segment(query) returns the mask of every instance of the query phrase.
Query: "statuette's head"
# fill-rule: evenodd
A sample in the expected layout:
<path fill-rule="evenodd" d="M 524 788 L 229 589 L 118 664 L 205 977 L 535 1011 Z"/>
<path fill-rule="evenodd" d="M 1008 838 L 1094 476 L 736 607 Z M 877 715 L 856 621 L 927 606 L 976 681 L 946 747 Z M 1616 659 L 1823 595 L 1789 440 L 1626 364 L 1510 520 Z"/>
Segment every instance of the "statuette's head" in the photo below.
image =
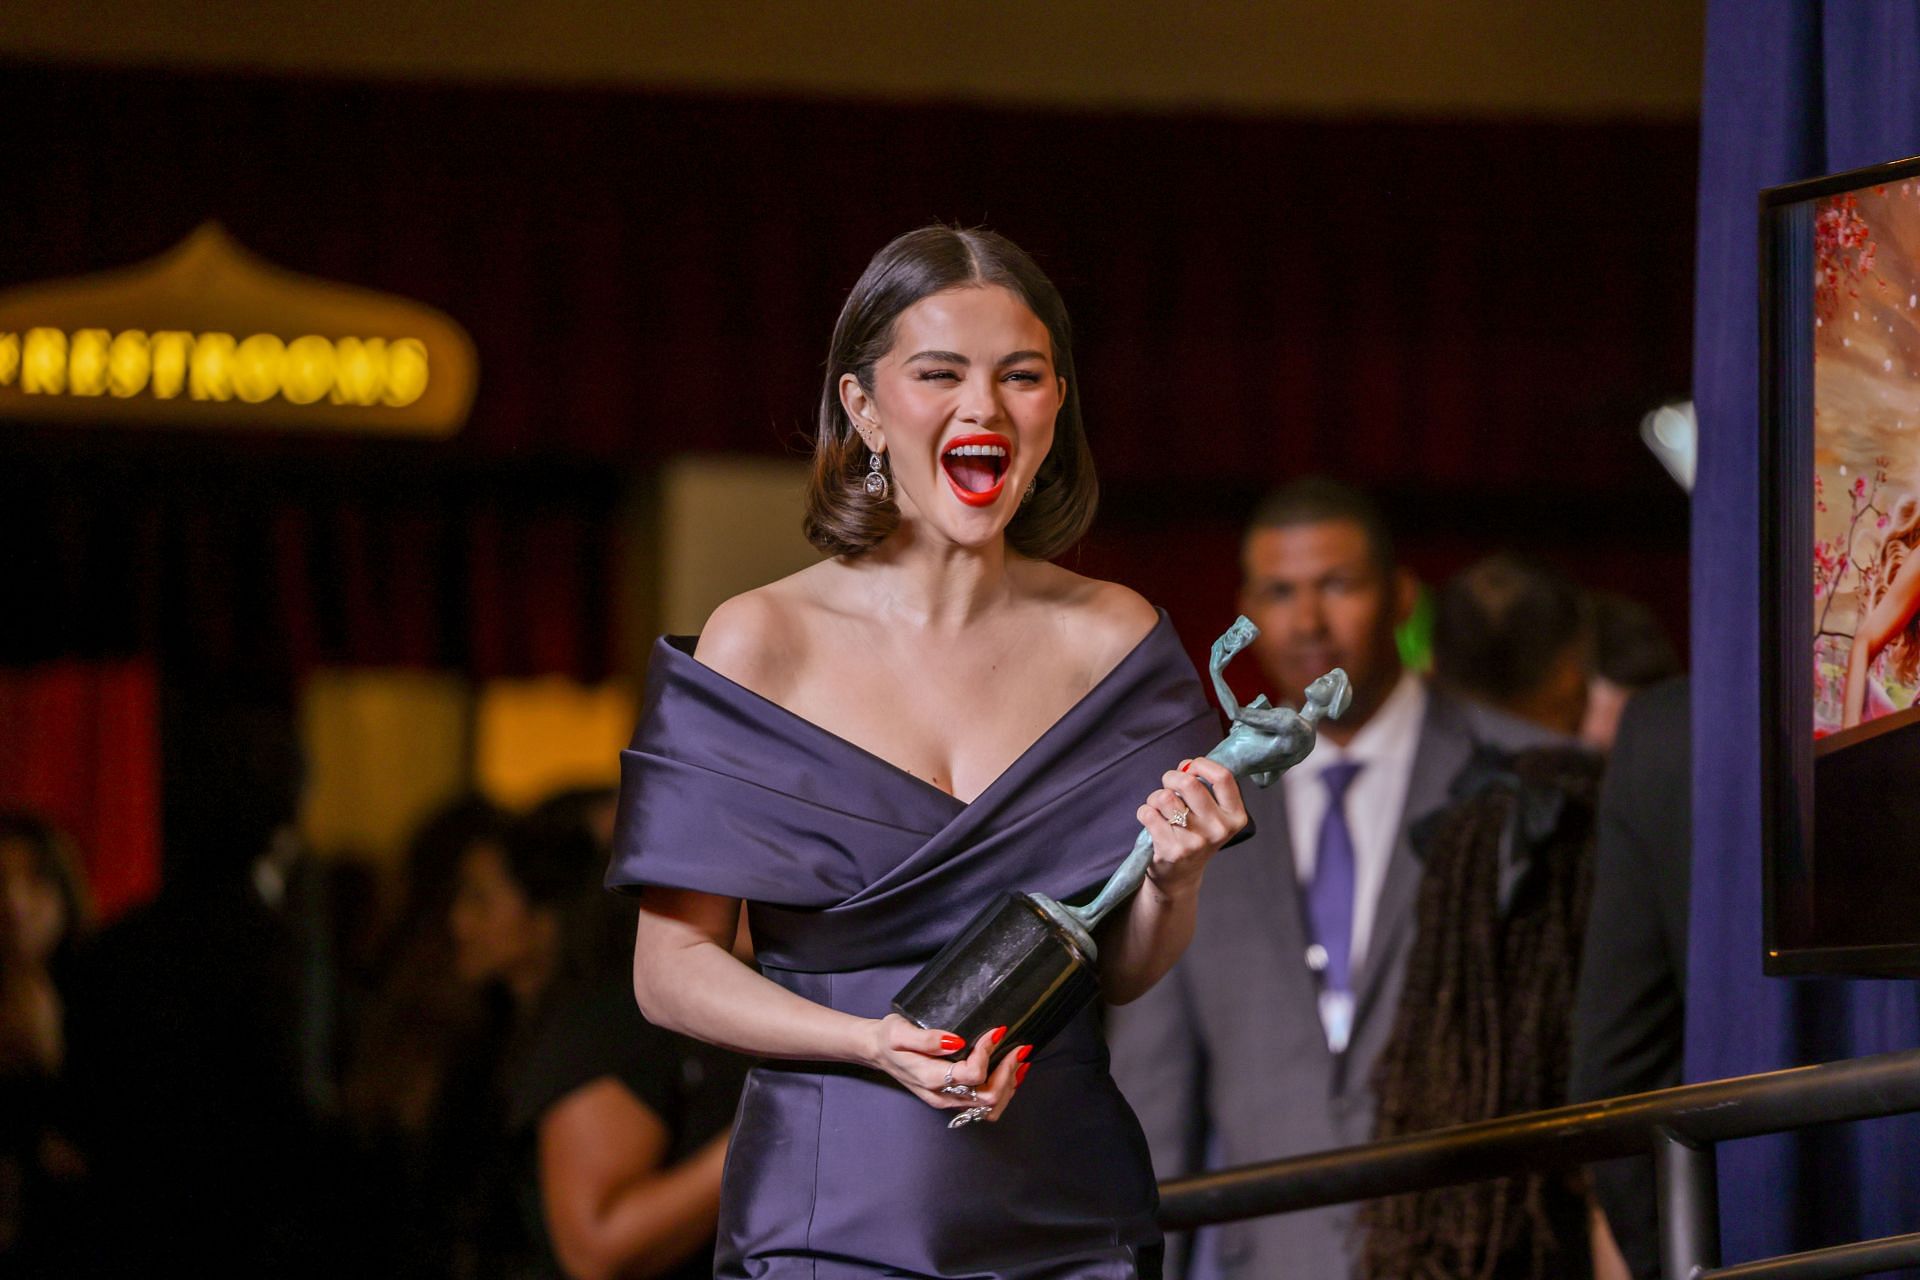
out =
<path fill-rule="evenodd" d="M 1318 678 L 1308 685 L 1304 697 L 1305 707 L 1320 708 L 1320 714 L 1337 720 L 1350 706 L 1352 698 L 1350 683 L 1344 671 L 1337 668 Z"/>

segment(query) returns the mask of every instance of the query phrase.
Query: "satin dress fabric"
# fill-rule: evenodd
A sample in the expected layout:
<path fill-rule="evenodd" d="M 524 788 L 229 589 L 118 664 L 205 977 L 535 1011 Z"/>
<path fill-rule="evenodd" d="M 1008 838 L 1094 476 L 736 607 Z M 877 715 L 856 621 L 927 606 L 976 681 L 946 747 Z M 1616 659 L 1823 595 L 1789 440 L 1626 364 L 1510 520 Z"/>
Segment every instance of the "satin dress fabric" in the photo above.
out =
<path fill-rule="evenodd" d="M 651 656 L 641 725 L 622 759 L 623 781 L 609 887 L 667 886 L 745 899 L 762 973 L 800 996 L 860 1017 L 885 1016 L 894 993 L 980 909 L 1010 891 L 1037 891 L 1080 902 L 1123 860 L 1139 830 L 1134 811 L 1167 770 L 1217 744 L 1220 723 L 1164 613 L 1150 633 L 971 804 L 963 802 L 716 673 L 693 658 L 691 637 L 663 637 Z M 1096 1010 L 1089 1009 L 1031 1059 L 1030 1074 L 1000 1122 L 948 1130 L 951 1113 L 930 1108 L 888 1077 L 843 1063 L 768 1061 L 754 1067 L 743 1094 L 724 1175 L 716 1276 L 840 1280 L 874 1276 L 1110 1280 L 1158 1276 L 1157 1193 L 1141 1128 L 1111 1079 Z"/>

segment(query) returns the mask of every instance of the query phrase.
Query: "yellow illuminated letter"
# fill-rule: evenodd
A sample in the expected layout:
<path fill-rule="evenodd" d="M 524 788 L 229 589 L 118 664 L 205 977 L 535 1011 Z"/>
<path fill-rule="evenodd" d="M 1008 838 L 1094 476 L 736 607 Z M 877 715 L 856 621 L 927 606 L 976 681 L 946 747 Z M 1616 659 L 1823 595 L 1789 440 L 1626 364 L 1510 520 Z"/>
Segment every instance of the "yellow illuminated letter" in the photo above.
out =
<path fill-rule="evenodd" d="M 282 373 L 282 393 L 289 402 L 299 405 L 311 404 L 326 394 L 332 387 L 335 375 L 335 354 L 333 344 L 326 339 L 316 335 L 306 335 L 287 345 Z"/>
<path fill-rule="evenodd" d="M 89 328 L 75 331 L 70 341 L 68 379 L 70 393 L 77 396 L 95 397 L 105 393 L 107 356 L 111 335 L 106 329 Z"/>
<path fill-rule="evenodd" d="M 286 344 L 275 335 L 262 333 L 252 335 L 239 345 L 233 360 L 233 383 L 236 394 L 247 403 L 260 403 L 273 397 L 280 389 Z"/>
<path fill-rule="evenodd" d="M 0 332 L 0 386 L 7 386 L 12 384 L 18 373 L 20 362 L 20 346 L 19 335 L 9 332 Z"/>
<path fill-rule="evenodd" d="M 418 400 L 425 390 L 428 382 L 428 353 L 423 343 L 416 339 L 405 338 L 394 341 L 389 347 L 387 361 L 385 403 L 393 407 L 404 407 Z"/>
<path fill-rule="evenodd" d="M 57 395 L 64 393 L 66 386 L 67 354 L 67 337 L 61 330 L 42 327 L 27 331 L 22 365 L 21 388 L 24 393 Z"/>
<path fill-rule="evenodd" d="M 185 383 L 190 351 L 193 345 L 192 335 L 183 331 L 156 331 L 150 339 L 152 392 L 157 399 L 171 399 L 179 395 Z"/>
<path fill-rule="evenodd" d="M 377 338 L 364 340 L 348 337 L 336 342 L 336 365 L 335 382 L 330 399 L 333 404 L 370 405 L 378 403 L 382 395 L 386 360 L 386 340 Z"/>
<path fill-rule="evenodd" d="M 189 395 L 196 400 L 228 401 L 233 395 L 233 357 L 237 346 L 232 334 L 210 332 L 199 335 L 193 346 L 189 367 Z"/>
<path fill-rule="evenodd" d="M 107 387 L 115 398 L 127 398 L 138 395 L 147 385 L 151 367 L 148 338 L 145 332 L 138 330 L 126 330 L 115 336 L 109 349 L 107 360 Z"/>

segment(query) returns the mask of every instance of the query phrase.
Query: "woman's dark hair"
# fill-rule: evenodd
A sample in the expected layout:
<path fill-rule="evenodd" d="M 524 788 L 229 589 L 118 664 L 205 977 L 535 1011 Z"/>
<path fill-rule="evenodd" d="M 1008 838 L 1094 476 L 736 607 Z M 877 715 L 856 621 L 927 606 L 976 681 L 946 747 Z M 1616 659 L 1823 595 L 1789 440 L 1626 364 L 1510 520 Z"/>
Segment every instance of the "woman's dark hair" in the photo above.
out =
<path fill-rule="evenodd" d="M 393 929 L 393 944 L 405 949 L 420 930 L 445 932 L 448 908 L 453 899 L 461 861 L 469 850 L 477 846 L 503 847 L 510 816 L 493 803 L 475 794 L 453 799 L 434 811 L 413 831 L 405 850 L 406 892 Z"/>
<path fill-rule="evenodd" d="M 597 891 L 607 856 L 590 828 L 574 814 L 537 808 L 509 825 L 504 842 L 504 865 L 510 877 L 532 905 L 542 908 L 563 905 L 590 891 Z"/>
<path fill-rule="evenodd" d="M 504 864 L 509 815 L 488 800 L 473 794 L 451 800 L 430 814 L 412 833 L 405 852 L 406 884 L 404 901 L 386 937 L 373 986 L 358 1014 L 341 1092 L 346 1114 L 373 1135 L 426 1133 L 461 1050 L 476 1035 L 488 1009 L 484 997 L 455 978 L 449 914 L 462 861 L 475 849 L 497 850 Z"/>
<path fill-rule="evenodd" d="M 614 797 L 610 791 L 582 788 L 555 794 L 510 825 L 503 845 L 505 869 L 533 907 L 556 912 L 561 932 L 560 980 L 568 984 L 623 970 L 629 952 L 638 903 L 607 892 L 601 882 L 610 853 L 595 829 L 594 814 Z"/>
<path fill-rule="evenodd" d="M 94 922 L 93 904 L 77 851 L 71 840 L 56 826 L 35 814 L 21 810 L 0 811 L 0 843 L 18 841 L 29 849 L 34 874 L 58 888 L 65 914 L 65 927 L 54 953 L 55 964 L 61 962 L 72 950 L 78 939 L 90 930 Z"/>
<path fill-rule="evenodd" d="M 868 451 L 843 410 L 838 386 L 849 372 L 871 393 L 875 365 L 892 347 L 896 317 L 922 299 L 956 287 L 992 285 L 1007 289 L 1033 312 L 1050 334 L 1054 369 L 1066 385 L 1050 452 L 1040 466 L 1035 494 L 1021 506 L 1005 532 L 1010 548 L 1034 559 L 1051 559 L 1078 542 L 1092 522 L 1099 492 L 1082 419 L 1068 314 L 1058 291 L 1025 251 L 995 232 L 932 225 L 899 236 L 876 254 L 849 295 L 834 329 L 820 401 L 804 523 L 804 534 L 814 546 L 831 555 L 859 555 L 883 541 L 896 528 L 900 512 L 891 497 L 876 501 L 863 490 Z"/>

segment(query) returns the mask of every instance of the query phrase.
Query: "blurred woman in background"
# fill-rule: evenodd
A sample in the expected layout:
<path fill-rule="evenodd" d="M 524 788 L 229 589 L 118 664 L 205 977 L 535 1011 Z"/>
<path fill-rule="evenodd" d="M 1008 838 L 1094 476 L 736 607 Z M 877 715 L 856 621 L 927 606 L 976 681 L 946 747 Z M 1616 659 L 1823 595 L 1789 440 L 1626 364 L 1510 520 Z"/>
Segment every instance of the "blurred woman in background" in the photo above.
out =
<path fill-rule="evenodd" d="M 498 848 L 504 839 L 509 816 L 489 802 L 473 796 L 450 803 L 428 817 L 408 843 L 402 901 L 385 934 L 368 1003 L 359 1027 L 344 1092 L 348 1111 L 365 1137 L 382 1144 L 424 1132 L 442 1082 L 449 1049 L 470 1034 L 479 1020 L 480 1003 L 476 990 L 454 973 L 454 943 L 449 922 L 457 875 L 469 851 L 481 847 Z"/>
<path fill-rule="evenodd" d="M 565 970 L 525 1061 L 512 1073 L 508 1139 L 522 1154 L 521 1197 L 535 1209 L 559 1271 L 578 1280 L 664 1276 L 679 1280 L 710 1276 L 722 1172 L 733 1116 L 748 1064 L 742 1058 L 650 1024 L 633 1000 L 629 959 L 637 912 L 636 904 L 601 891 L 596 883 L 576 911 L 563 919 Z M 599 861 L 611 846 L 613 791 L 573 791 L 554 796 L 528 820 L 580 824 L 593 833 Z"/>
<path fill-rule="evenodd" d="M 501 848 L 509 822 L 508 814 L 486 800 L 468 796 L 431 813 L 408 842 L 403 896 L 380 950 L 369 995 L 355 1031 L 342 1095 L 361 1158 L 358 1212 L 365 1264 L 391 1267 L 397 1275 L 446 1275 L 451 1264 L 453 1224 L 444 1185 L 448 1175 L 441 1134 L 443 1097 L 458 1056 L 480 1031 L 485 1007 L 478 987 L 461 979 L 454 966 L 455 946 L 449 920 L 459 869 L 472 850 Z"/>
<path fill-rule="evenodd" d="M 0 1270 L 26 1275 L 52 1264 L 48 1243 L 60 1237 L 69 1199 L 85 1169 L 80 1155 L 62 1132 L 66 1104 L 60 1082 L 65 1055 L 64 1009 L 59 984 L 75 944 L 92 924 L 91 902 L 71 843 L 49 823 L 24 812 L 0 813 L 0 981 Z"/>
<path fill-rule="evenodd" d="M 591 834 L 575 823 L 562 824 L 530 817 L 510 823 L 498 840 L 468 845 L 456 864 L 447 918 L 453 974 L 480 1002 L 479 1018 L 454 1047 L 428 1123 L 428 1180 L 445 1216 L 429 1229 L 441 1239 L 427 1242 L 458 1280 L 547 1274 L 536 1215 L 528 1215 L 520 1190 L 526 1157 L 508 1138 L 508 1107 L 513 1075 L 525 1058 L 548 1007 L 549 997 L 571 968 L 566 940 L 568 920 L 578 917 L 592 888 L 599 849 Z"/>
<path fill-rule="evenodd" d="M 462 1278 L 688 1276 L 708 1274 L 726 1134 L 745 1064 L 647 1025 L 632 1003 L 626 959 L 635 910 L 612 900 L 599 883 L 607 856 L 606 794 L 576 791 L 559 794 L 509 826 L 501 842 L 472 844 L 459 860 L 449 918 L 455 973 L 483 996 L 484 1020 L 454 1058 L 432 1125 L 441 1194 L 450 1207 L 448 1254 L 452 1275 Z"/>

